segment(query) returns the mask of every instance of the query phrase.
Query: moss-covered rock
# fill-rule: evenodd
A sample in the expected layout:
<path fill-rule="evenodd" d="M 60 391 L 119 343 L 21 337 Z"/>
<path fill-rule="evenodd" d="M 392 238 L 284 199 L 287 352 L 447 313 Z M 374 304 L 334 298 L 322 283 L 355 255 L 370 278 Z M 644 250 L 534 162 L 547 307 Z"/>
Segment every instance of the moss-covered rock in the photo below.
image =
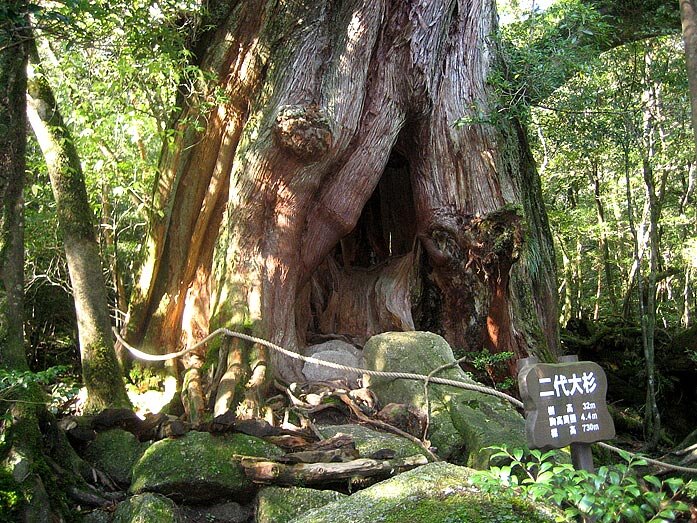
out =
<path fill-rule="evenodd" d="M 352 437 L 360 456 L 366 458 L 379 451 L 389 449 L 395 452 L 395 458 L 399 459 L 421 454 L 426 455 L 424 449 L 415 443 L 397 435 L 376 431 L 363 426 L 346 424 L 348 425 L 336 425 L 320 427 L 319 430 L 324 437 L 329 438 L 341 433 L 346 434 Z"/>
<path fill-rule="evenodd" d="M 115 511 L 112 523 L 179 523 L 183 521 L 177 507 L 173 501 L 161 495 L 149 493 L 140 495 L 136 495 L 120 503 Z"/>
<path fill-rule="evenodd" d="M 511 447 L 525 447 L 524 420 L 510 404 L 498 398 L 482 393 L 439 384 L 429 384 L 430 418 L 429 438 L 440 457 L 476 468 L 487 467 L 490 452 L 483 449 L 492 445 L 507 445 Z M 452 350 L 444 339 L 436 334 L 425 332 L 393 332 L 373 336 L 365 345 L 364 352 L 367 368 L 383 371 L 396 371 L 416 373 L 427 375 L 435 368 L 455 361 Z M 406 403 L 425 409 L 426 401 L 423 382 L 414 380 L 377 378 L 371 376 L 367 381 L 382 403 Z M 475 384 L 457 365 L 441 371 L 436 376 Z"/>
<path fill-rule="evenodd" d="M 258 438 L 242 434 L 230 434 L 214 436 L 209 433 L 191 431 L 181 438 L 160 440 L 149 447 L 133 468 L 133 481 L 130 489 L 131 493 L 156 492 L 185 502 L 204 502 L 223 497 L 244 496 L 252 493 L 253 485 L 246 477 L 238 461 L 239 456 L 275 457 L 284 454 L 279 448 Z"/>
<path fill-rule="evenodd" d="M 133 467 L 143 454 L 149 443 L 142 443 L 131 433 L 121 429 L 112 429 L 98 434 L 96 438 L 89 444 L 84 453 L 84 458 L 96 468 L 106 473 L 115 481 L 123 486 L 130 485 Z"/>
<path fill-rule="evenodd" d="M 283 488 L 279 487 L 268 487 L 263 489 L 258 493 L 256 507 L 256 523 L 286 523 L 312 509 L 318 508 L 348 496 L 331 490 L 318 490 L 300 487 Z"/>
<path fill-rule="evenodd" d="M 471 469 L 442 462 L 437 462 L 423 466 L 372 486 L 345 498 L 311 511 L 292 520 L 292 523 L 390 523 L 448 523 L 457 522 L 480 523 L 484 522 L 543 523 L 555 521 L 555 509 L 541 504 L 534 504 L 513 494 L 492 496 L 480 492 L 468 484 Z"/>

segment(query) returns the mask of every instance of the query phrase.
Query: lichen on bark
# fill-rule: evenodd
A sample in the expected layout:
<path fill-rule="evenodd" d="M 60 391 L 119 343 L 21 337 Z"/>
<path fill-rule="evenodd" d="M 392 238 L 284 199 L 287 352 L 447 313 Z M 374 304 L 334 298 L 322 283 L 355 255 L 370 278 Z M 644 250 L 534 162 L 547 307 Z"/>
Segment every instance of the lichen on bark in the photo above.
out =
<path fill-rule="evenodd" d="M 106 290 L 95 232 L 95 221 L 87 196 L 84 177 L 79 157 L 69 130 L 62 118 L 51 88 L 42 73 L 38 51 L 33 48 L 31 75 L 28 87 L 28 110 L 29 120 L 46 161 L 57 210 L 59 230 L 62 235 L 76 311 L 83 379 L 88 395 L 84 410 L 92 412 L 108 407 L 130 407 L 114 347 Z"/>

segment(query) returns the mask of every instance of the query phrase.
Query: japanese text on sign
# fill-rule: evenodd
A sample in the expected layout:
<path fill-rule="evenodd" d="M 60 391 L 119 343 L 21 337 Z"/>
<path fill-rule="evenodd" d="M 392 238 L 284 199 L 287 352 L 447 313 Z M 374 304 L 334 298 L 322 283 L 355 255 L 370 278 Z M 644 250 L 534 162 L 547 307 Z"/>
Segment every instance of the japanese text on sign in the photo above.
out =
<path fill-rule="evenodd" d="M 568 397 L 577 394 L 591 394 L 596 390 L 597 386 L 595 376 L 593 372 L 584 372 L 581 377 L 577 377 L 576 373 L 572 373 L 570 378 L 563 374 L 555 374 L 553 379 L 548 377 L 540 378 L 539 381 L 540 385 L 553 383 L 553 390 L 546 390 L 539 393 L 541 397 L 555 396 L 558 398 L 564 396 Z"/>
<path fill-rule="evenodd" d="M 592 362 L 568 362 L 559 364 L 538 364 L 526 365 L 519 371 L 519 381 L 521 396 L 525 404 L 528 444 L 533 448 L 558 448 L 574 443 L 590 443 L 614 437 L 614 425 L 606 407 L 605 397 L 607 389 L 607 383 L 604 372 L 598 365 Z"/>

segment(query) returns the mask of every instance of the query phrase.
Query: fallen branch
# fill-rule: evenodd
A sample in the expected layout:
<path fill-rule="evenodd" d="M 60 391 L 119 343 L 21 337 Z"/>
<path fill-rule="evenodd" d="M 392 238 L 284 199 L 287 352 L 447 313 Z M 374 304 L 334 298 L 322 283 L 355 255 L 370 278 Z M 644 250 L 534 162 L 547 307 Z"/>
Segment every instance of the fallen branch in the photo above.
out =
<path fill-rule="evenodd" d="M 289 486 L 308 485 L 334 482 L 356 477 L 365 478 L 379 476 L 392 476 L 428 463 L 428 459 L 422 455 L 416 455 L 404 459 L 382 460 L 363 458 L 346 462 L 334 463 L 301 463 L 288 465 L 272 461 L 259 460 L 252 458 L 242 458 L 241 464 L 247 477 L 256 483 L 270 483 Z"/>

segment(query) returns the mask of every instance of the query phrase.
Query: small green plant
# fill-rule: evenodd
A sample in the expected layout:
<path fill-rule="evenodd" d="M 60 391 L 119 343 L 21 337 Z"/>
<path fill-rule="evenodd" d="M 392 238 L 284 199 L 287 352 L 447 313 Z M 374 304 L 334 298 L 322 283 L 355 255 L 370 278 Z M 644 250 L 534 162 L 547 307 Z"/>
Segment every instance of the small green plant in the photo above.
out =
<path fill-rule="evenodd" d="M 24 495 L 19 484 L 14 479 L 8 471 L 0 469 L 0 523 L 17 521 L 19 518 L 18 510 L 24 500 Z"/>
<path fill-rule="evenodd" d="M 498 390 L 509 390 L 517 384 L 512 377 L 507 377 L 502 380 L 498 377 L 507 374 L 506 367 L 506 363 L 513 357 L 513 353 L 508 351 L 493 354 L 486 350 L 478 352 L 467 353 L 458 361 L 468 363 L 478 371 L 473 377 L 476 381 L 483 382 L 487 381 Z"/>
<path fill-rule="evenodd" d="M 143 365 L 137 362 L 135 362 L 128 373 L 129 381 L 126 385 L 128 389 L 136 393 L 141 394 L 149 390 L 160 390 L 164 385 L 164 380 L 162 372 L 158 369 Z"/>
<path fill-rule="evenodd" d="M 599 522 L 673 522 L 680 513 L 690 509 L 679 497 L 691 494 L 696 490 L 694 481 L 686 482 L 680 478 L 667 478 L 663 480 L 651 475 L 640 476 L 637 468 L 647 464 L 645 460 L 634 457 L 626 452 L 621 454 L 624 462 L 609 466 L 601 466 L 596 473 L 574 469 L 572 465 L 561 461 L 559 451 L 542 452 L 538 450 L 531 450 L 528 455 L 521 449 L 510 451 L 503 447 L 491 447 L 496 451 L 490 459 L 508 464 L 493 467 L 486 471 L 479 471 L 471 477 L 472 485 L 488 493 L 500 492 L 504 488 L 513 489 L 519 494 L 534 500 L 545 500 L 558 506 L 562 512 L 557 521 L 574 521 L 593 520 Z"/>

